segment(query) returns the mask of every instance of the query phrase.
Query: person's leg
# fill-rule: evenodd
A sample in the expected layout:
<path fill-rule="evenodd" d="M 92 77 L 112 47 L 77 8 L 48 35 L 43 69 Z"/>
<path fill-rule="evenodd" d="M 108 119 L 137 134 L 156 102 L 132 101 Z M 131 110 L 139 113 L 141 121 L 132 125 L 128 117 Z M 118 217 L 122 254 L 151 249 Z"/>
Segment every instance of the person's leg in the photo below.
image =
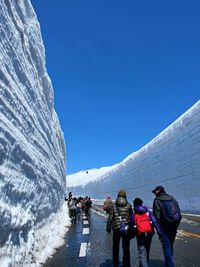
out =
<path fill-rule="evenodd" d="M 144 234 L 142 234 L 138 237 L 137 238 L 138 253 L 139 255 L 139 266 L 142 267 L 148 267 L 147 255 L 146 244 L 146 238 Z"/>
<path fill-rule="evenodd" d="M 166 228 L 165 231 L 168 238 L 170 242 L 171 252 L 172 256 L 173 254 L 173 245 L 176 237 L 177 231 L 178 226 L 175 224 L 171 224 L 170 227 Z"/>
<path fill-rule="evenodd" d="M 149 264 L 149 260 L 150 248 L 153 235 L 150 231 L 148 234 L 147 232 L 146 242 L 146 246 L 145 244 L 147 255 L 147 261 Z"/>
<path fill-rule="evenodd" d="M 174 267 L 173 257 L 172 254 L 170 241 L 166 234 L 163 234 L 161 237 L 161 243 L 163 248 L 163 252 L 165 257 L 165 265 L 168 267 Z"/>
<path fill-rule="evenodd" d="M 127 236 L 126 234 L 122 236 L 122 240 L 123 254 L 123 267 L 130 267 L 130 237 L 129 239 L 128 234 Z"/>
<path fill-rule="evenodd" d="M 75 208 L 74 213 L 74 222 L 76 222 L 77 218 L 77 210 Z"/>
<path fill-rule="evenodd" d="M 72 211 L 73 210 L 69 209 L 69 217 L 72 218 Z"/>
<path fill-rule="evenodd" d="M 118 264 L 119 262 L 119 247 L 120 239 L 121 235 L 119 230 L 113 230 L 113 264 Z"/>

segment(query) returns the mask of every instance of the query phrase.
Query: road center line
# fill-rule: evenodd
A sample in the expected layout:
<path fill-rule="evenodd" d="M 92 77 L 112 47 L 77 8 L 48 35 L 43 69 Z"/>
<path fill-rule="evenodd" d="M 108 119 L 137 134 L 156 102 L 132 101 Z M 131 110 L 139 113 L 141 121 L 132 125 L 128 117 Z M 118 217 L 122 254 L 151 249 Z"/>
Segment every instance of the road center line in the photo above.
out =
<path fill-rule="evenodd" d="M 89 228 L 83 228 L 83 230 L 82 234 L 89 234 Z"/>
<path fill-rule="evenodd" d="M 85 225 L 89 224 L 89 222 L 87 221 L 83 221 L 84 226 Z"/>
<path fill-rule="evenodd" d="M 86 256 L 87 244 L 88 243 L 81 243 L 80 252 L 79 253 L 79 257 L 85 257 Z"/>
<path fill-rule="evenodd" d="M 181 231 L 187 236 L 200 238 L 200 235 L 198 234 L 191 233 L 183 230 Z"/>

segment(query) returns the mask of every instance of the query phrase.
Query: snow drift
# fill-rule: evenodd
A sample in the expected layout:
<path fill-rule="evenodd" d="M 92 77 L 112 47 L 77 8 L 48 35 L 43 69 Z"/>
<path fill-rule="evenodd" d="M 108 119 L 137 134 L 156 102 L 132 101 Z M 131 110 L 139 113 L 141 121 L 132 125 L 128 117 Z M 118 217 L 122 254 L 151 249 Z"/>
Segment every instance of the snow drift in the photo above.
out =
<path fill-rule="evenodd" d="M 1 244 L 0 257 L 0 266 L 25 266 L 38 265 L 40 255 L 44 260 L 46 245 L 53 235 L 57 235 L 55 224 L 52 232 L 53 222 L 59 222 L 59 216 L 55 215 L 62 207 L 66 186 L 65 182 L 66 164 L 64 139 L 54 107 L 54 99 L 52 85 L 45 67 L 45 53 L 39 25 L 34 11 L 29 0 L 0 0 L 0 119 L 0 240 Z M 45 228 L 48 224 L 48 233 L 46 237 L 42 236 L 41 232 L 45 233 Z M 46 240 L 45 248 L 39 245 Z"/>
<path fill-rule="evenodd" d="M 138 151 L 130 155 L 120 163 L 111 167 L 107 167 L 106 172 L 102 173 L 101 170 L 82 172 L 67 176 L 67 181 L 68 189 L 78 195 L 89 195 L 96 199 L 102 199 L 109 194 L 115 198 L 117 193 L 120 188 L 124 188 L 127 192 L 128 198 L 131 200 L 136 197 L 140 197 L 144 199 L 147 205 L 152 206 L 153 196 L 151 192 L 154 187 L 158 185 L 163 185 L 168 193 L 173 195 L 179 200 L 182 210 L 200 212 L 200 123 L 200 100 L 195 105 L 172 124 L 149 143 Z M 87 182 L 85 185 L 85 175 L 87 178 Z"/>

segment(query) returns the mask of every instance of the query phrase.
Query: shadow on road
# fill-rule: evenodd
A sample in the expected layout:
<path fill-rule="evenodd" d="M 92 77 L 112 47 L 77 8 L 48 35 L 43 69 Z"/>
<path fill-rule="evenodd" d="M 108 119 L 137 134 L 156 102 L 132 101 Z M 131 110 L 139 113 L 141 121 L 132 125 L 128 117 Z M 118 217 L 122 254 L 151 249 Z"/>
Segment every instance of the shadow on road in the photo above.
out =
<path fill-rule="evenodd" d="M 159 260 L 152 259 L 154 260 L 150 260 L 149 265 L 149 267 L 164 267 L 165 265 L 163 261 Z"/>
<path fill-rule="evenodd" d="M 163 267 L 165 266 L 163 261 L 159 260 L 150 260 L 149 265 L 149 267 Z M 106 259 L 105 262 L 102 263 L 98 266 L 101 267 L 113 267 L 112 259 Z M 118 267 L 122 267 L 123 265 L 121 262 L 118 266 Z"/>
<path fill-rule="evenodd" d="M 103 263 L 98 266 L 100 267 L 113 267 L 112 259 L 106 259 L 104 263 L 103 261 Z"/>

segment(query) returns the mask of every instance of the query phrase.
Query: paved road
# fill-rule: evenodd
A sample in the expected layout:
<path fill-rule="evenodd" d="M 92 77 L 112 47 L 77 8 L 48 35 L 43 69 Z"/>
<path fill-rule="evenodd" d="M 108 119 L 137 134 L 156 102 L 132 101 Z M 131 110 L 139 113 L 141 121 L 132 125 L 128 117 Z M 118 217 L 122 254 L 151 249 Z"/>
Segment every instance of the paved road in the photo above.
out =
<path fill-rule="evenodd" d="M 106 225 L 106 218 L 104 213 L 96 206 L 91 214 L 88 218 L 84 218 L 80 220 L 70 228 L 69 232 L 67 232 L 65 239 L 65 245 L 58 249 L 51 259 L 43 267 L 112 267 L 112 236 L 107 234 L 105 231 Z M 200 255 L 199 251 L 200 245 L 200 217 L 184 216 L 183 221 L 181 224 L 179 233 L 175 245 L 174 251 L 175 259 L 174 257 L 176 267 L 200 267 Z M 164 267 L 162 249 L 159 241 L 156 235 L 155 235 L 152 242 L 150 267 Z M 136 241 L 135 239 L 131 241 L 131 266 L 134 267 L 138 266 L 138 257 L 137 252 Z"/>

